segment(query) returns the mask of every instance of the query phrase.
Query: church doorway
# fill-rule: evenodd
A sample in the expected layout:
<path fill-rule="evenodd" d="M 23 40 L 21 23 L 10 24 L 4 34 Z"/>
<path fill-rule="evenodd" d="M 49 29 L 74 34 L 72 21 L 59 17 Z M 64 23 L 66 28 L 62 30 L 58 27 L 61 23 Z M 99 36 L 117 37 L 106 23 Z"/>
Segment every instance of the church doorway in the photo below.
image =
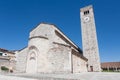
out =
<path fill-rule="evenodd" d="M 28 57 L 26 70 L 27 73 L 36 73 L 37 71 L 37 62 L 36 53 L 34 52 L 32 52 L 28 54 Z"/>
<path fill-rule="evenodd" d="M 90 71 L 93 72 L 93 66 L 90 66 Z"/>

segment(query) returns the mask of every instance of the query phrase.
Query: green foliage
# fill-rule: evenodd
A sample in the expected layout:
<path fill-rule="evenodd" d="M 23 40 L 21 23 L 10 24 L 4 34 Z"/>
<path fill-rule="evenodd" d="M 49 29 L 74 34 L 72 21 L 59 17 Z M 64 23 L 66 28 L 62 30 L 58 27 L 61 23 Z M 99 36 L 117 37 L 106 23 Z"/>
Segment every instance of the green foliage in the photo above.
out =
<path fill-rule="evenodd" d="M 5 66 L 1 66 L 1 70 L 6 71 L 10 71 L 8 70 L 10 69 Z"/>
<path fill-rule="evenodd" d="M 106 70 L 101 71 L 104 72 L 118 72 L 120 71 L 109 70 L 110 71 Z"/>

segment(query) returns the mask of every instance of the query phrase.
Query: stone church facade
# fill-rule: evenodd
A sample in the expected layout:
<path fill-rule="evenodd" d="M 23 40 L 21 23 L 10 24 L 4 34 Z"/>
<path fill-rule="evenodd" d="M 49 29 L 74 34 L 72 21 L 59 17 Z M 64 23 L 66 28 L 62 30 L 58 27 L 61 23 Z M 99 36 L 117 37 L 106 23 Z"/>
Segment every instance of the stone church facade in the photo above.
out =
<path fill-rule="evenodd" d="M 29 40 L 28 45 L 27 47 L 22 50 L 16 52 L 16 60 L 17 58 L 16 65 L 16 72 L 36 73 L 72 73 L 87 72 L 87 59 L 82 55 L 82 51 L 69 39 L 54 25 L 45 23 L 42 23 L 39 25 L 30 32 Z"/>

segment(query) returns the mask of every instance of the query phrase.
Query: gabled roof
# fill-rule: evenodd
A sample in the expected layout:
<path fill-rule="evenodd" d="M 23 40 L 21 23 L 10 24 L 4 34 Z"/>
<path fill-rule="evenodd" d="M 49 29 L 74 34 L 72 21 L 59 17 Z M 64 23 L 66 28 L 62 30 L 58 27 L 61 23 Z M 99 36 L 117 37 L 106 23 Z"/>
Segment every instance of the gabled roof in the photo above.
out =
<path fill-rule="evenodd" d="M 39 26 L 39 25 L 44 24 L 48 25 L 52 25 L 59 34 L 67 41 L 70 45 L 76 49 L 81 53 L 82 53 L 82 50 L 69 38 L 55 25 L 50 23 L 41 22 L 43 23 L 40 23 L 37 27 L 33 28 L 30 32 L 31 32 Z"/>

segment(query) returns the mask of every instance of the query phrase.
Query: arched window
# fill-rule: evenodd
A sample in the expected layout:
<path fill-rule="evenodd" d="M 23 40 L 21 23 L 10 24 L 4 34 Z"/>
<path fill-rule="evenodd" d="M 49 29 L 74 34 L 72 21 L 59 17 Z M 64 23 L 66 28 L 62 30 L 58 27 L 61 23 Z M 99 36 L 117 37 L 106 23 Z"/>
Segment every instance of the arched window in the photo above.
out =
<path fill-rule="evenodd" d="M 89 10 L 85 11 L 84 10 L 84 15 L 85 15 L 89 14 Z"/>
<path fill-rule="evenodd" d="M 35 60 L 36 59 L 36 55 L 33 51 L 31 54 L 30 52 L 30 60 Z"/>

